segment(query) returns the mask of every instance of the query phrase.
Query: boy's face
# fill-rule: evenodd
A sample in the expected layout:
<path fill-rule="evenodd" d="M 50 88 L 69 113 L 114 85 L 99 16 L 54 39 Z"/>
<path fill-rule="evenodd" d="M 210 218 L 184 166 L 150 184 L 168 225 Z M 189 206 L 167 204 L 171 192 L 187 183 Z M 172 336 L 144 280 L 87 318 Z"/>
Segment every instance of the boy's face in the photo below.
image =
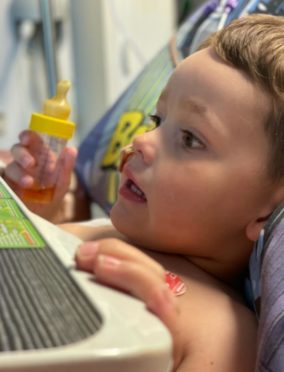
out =
<path fill-rule="evenodd" d="M 180 253 L 210 258 L 213 252 L 216 257 L 242 244 L 248 252 L 251 243 L 247 237 L 247 225 L 258 217 L 264 207 L 263 202 L 271 193 L 273 186 L 266 174 L 269 147 L 264 130 L 264 124 L 268 117 L 271 107 L 270 97 L 253 83 L 241 72 L 225 64 L 209 48 L 196 53 L 181 63 L 172 76 L 157 105 L 157 116 L 162 119 L 159 128 L 135 138 L 133 146 L 135 151 L 123 166 L 118 199 L 111 212 L 112 221 L 118 229 L 139 244 L 155 250 Z"/>

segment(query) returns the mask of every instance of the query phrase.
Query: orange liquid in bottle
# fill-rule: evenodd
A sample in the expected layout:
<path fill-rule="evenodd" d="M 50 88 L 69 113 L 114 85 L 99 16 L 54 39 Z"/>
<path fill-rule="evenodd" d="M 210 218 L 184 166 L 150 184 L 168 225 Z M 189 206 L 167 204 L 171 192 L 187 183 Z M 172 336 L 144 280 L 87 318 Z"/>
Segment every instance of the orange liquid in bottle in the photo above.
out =
<path fill-rule="evenodd" d="M 55 190 L 55 186 L 51 188 L 46 188 L 44 189 L 39 187 L 33 186 L 33 187 L 29 189 L 25 189 L 21 188 L 15 183 L 13 181 L 9 180 L 9 182 L 8 182 L 10 186 L 15 192 L 23 201 L 30 202 L 46 204 L 50 203 L 53 198 Z"/>
<path fill-rule="evenodd" d="M 53 198 L 55 190 L 55 187 L 51 188 L 41 189 L 22 189 L 21 192 L 21 197 L 23 201 L 30 202 L 37 202 L 43 204 L 47 204 L 51 202 Z"/>

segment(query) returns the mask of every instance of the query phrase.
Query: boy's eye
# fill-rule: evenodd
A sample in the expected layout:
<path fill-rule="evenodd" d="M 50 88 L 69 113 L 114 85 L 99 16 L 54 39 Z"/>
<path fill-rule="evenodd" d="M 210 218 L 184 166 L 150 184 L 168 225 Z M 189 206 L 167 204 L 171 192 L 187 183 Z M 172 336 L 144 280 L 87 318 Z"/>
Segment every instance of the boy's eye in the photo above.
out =
<path fill-rule="evenodd" d="M 159 127 L 161 123 L 161 119 L 158 115 L 154 114 L 149 116 L 153 123 L 154 123 L 155 127 L 155 128 Z"/>
<path fill-rule="evenodd" d="M 201 149 L 205 148 L 205 147 L 204 143 L 195 136 L 191 131 L 185 130 L 181 130 L 182 134 L 182 144 L 185 149 Z"/>

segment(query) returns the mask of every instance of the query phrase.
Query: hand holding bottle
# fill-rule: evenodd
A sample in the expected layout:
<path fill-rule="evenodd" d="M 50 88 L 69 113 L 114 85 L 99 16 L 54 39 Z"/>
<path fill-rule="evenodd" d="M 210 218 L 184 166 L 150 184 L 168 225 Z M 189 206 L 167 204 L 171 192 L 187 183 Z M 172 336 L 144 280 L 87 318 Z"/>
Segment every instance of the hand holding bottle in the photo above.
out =
<path fill-rule="evenodd" d="M 44 105 L 43 114 L 33 113 L 31 119 L 30 128 L 33 132 L 32 151 L 36 156 L 36 160 L 33 171 L 33 183 L 29 188 L 23 189 L 22 198 L 25 201 L 31 201 L 41 203 L 49 203 L 52 201 L 59 176 L 62 170 L 62 154 L 67 142 L 73 135 L 75 126 L 74 123 L 68 120 L 69 115 L 71 110 L 66 98 L 67 93 L 70 87 L 70 81 L 63 80 L 58 83 L 57 88 L 56 96 L 45 101 Z"/>
<path fill-rule="evenodd" d="M 32 211 L 48 219 L 52 219 L 69 186 L 77 152 L 74 148 L 65 147 L 67 140 L 73 135 L 74 129 L 74 123 L 67 120 L 70 113 L 70 107 L 66 100 L 66 95 L 71 83 L 67 81 L 62 81 L 58 83 L 56 96 L 46 101 L 44 105 L 43 114 L 34 113 L 31 119 L 30 130 L 24 131 L 19 136 L 20 142 L 14 145 L 11 150 L 13 160 L 7 167 L 5 173 L 5 177 L 15 191 L 23 200 Z"/>
<path fill-rule="evenodd" d="M 37 151 L 39 143 L 38 142 L 34 132 L 28 130 L 20 133 L 19 138 L 19 142 L 12 147 L 11 152 L 13 159 L 7 166 L 5 170 L 5 178 L 12 188 L 19 196 L 21 199 L 23 192 L 23 190 L 28 189 L 34 184 L 34 177 L 37 160 Z M 77 153 L 76 149 L 72 147 L 65 147 L 61 155 L 60 164 L 61 171 L 59 174 L 54 192 L 53 199 L 47 204 L 40 203 L 32 201 L 25 200 L 25 203 L 30 210 L 49 220 L 54 220 L 62 203 L 62 201 L 69 188 L 71 177 L 73 171 Z"/>

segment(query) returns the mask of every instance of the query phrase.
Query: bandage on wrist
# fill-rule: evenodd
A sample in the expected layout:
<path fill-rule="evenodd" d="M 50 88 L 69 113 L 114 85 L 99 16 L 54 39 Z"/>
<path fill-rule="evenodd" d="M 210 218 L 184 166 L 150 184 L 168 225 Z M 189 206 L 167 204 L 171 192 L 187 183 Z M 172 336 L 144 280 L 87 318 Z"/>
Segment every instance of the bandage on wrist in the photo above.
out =
<path fill-rule="evenodd" d="M 186 291 L 186 286 L 182 279 L 177 275 L 169 271 L 168 270 L 165 274 L 165 281 L 169 288 L 175 296 L 179 296 L 184 294 Z"/>

